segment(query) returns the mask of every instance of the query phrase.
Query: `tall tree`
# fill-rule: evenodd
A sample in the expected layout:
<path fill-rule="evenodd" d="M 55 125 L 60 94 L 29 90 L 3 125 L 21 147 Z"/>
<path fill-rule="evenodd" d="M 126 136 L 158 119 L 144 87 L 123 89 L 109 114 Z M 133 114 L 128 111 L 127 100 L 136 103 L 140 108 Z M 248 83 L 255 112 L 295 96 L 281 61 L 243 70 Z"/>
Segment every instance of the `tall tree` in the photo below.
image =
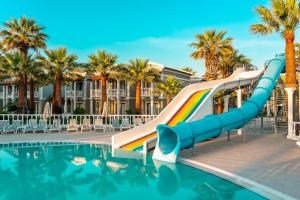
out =
<path fill-rule="evenodd" d="M 92 73 L 94 74 L 93 79 L 96 80 L 100 80 L 101 86 L 101 99 L 102 109 L 104 108 L 104 104 L 107 99 L 107 81 L 109 78 L 114 76 L 117 70 L 115 69 L 119 66 L 117 63 L 118 56 L 115 55 L 111 53 L 109 53 L 103 50 L 96 50 L 98 51 L 94 54 L 89 56 L 89 65 L 87 69 L 87 72 Z"/>
<path fill-rule="evenodd" d="M 63 110 L 62 107 L 62 102 L 61 89 L 64 82 L 69 80 L 73 78 L 72 77 L 76 76 L 75 70 L 77 65 L 76 60 L 79 58 L 75 55 L 71 54 L 69 54 L 66 48 L 60 47 L 61 48 L 50 50 L 45 50 L 45 53 L 46 57 L 44 57 L 40 56 L 39 59 L 42 64 L 46 67 L 49 77 L 51 77 L 51 81 L 54 85 L 53 90 L 53 112 L 56 114 L 61 114 Z"/>
<path fill-rule="evenodd" d="M 181 68 L 181 70 L 189 73 L 193 75 L 193 76 L 196 75 L 197 72 L 192 68 L 190 67 L 185 67 Z"/>
<path fill-rule="evenodd" d="M 28 58 L 28 68 L 27 66 L 29 85 L 29 111 L 31 114 L 35 113 L 35 99 L 34 92 L 36 88 L 36 84 L 37 85 L 41 86 L 46 84 L 47 82 L 48 81 L 44 81 L 48 79 L 45 72 L 45 69 L 42 63 L 37 60 L 37 56 L 31 55 L 29 55 Z"/>
<path fill-rule="evenodd" d="M 136 113 L 139 114 L 141 113 L 141 81 L 153 82 L 158 80 L 159 76 L 159 73 L 153 68 L 149 65 L 149 60 L 137 59 L 134 59 L 130 60 L 128 65 L 124 66 L 123 72 L 125 77 L 133 84 L 135 85 L 136 95 L 136 100 L 135 105 L 136 109 Z"/>
<path fill-rule="evenodd" d="M 294 44 L 295 34 L 296 29 L 299 27 L 300 14 L 300 10 L 299 3 L 295 0 L 271 0 L 271 7 L 270 9 L 263 6 L 256 7 L 256 13 L 261 17 L 262 23 L 260 24 L 255 24 L 251 26 L 251 31 L 255 34 L 268 35 L 274 32 L 280 33 L 280 35 L 284 38 L 286 45 L 285 49 L 286 57 L 286 87 L 296 87 L 296 79 L 295 56 L 295 48 Z"/>
<path fill-rule="evenodd" d="M 198 34 L 194 37 L 196 37 L 197 41 L 190 44 L 195 48 L 195 52 L 194 52 L 190 55 L 195 59 L 203 59 L 205 63 L 206 71 L 204 77 L 204 79 L 209 80 L 214 80 L 218 78 L 219 74 L 218 62 L 222 54 L 224 54 L 228 51 L 231 51 L 233 47 L 232 46 L 232 41 L 233 39 L 229 37 L 226 37 L 227 32 L 225 31 L 218 32 L 215 30 L 211 30 L 213 31 L 207 31 L 202 34 Z"/>
<path fill-rule="evenodd" d="M 23 81 L 23 77 L 22 75 L 26 73 L 27 68 L 24 68 L 24 62 L 26 62 L 26 58 L 25 60 L 22 55 L 18 52 L 14 52 L 12 53 L 8 53 L 2 56 L 1 55 L 0 66 L 1 77 L 2 79 L 9 78 L 12 80 L 16 79 L 15 80 L 18 86 L 18 88 L 22 87 Z M 25 101 L 25 93 L 21 90 L 19 90 L 18 93 L 19 104 L 23 105 L 25 104 L 24 99 Z"/>
<path fill-rule="evenodd" d="M 4 27 L 0 30 L 0 36 L 2 39 L 2 45 L 8 50 L 16 50 L 22 55 L 24 60 L 23 67 L 25 69 L 27 66 L 26 58 L 28 57 L 28 52 L 30 49 L 37 50 L 40 48 L 45 48 L 46 46 L 45 39 L 46 41 L 47 35 L 43 33 L 44 27 L 37 24 L 34 19 L 29 19 L 25 17 L 21 17 L 19 20 L 14 18 L 8 22 L 4 23 Z M 18 78 L 19 82 L 18 85 L 19 85 L 18 89 L 19 97 L 18 107 L 19 112 L 26 112 L 26 102 L 27 82 L 27 78 L 26 69 L 24 72 L 24 74 L 20 73 Z"/>
<path fill-rule="evenodd" d="M 168 105 L 171 101 L 171 98 L 175 96 L 179 93 L 182 88 L 182 83 L 178 80 L 176 79 L 172 76 L 168 76 L 165 81 L 160 82 L 157 86 L 156 88 L 156 92 L 164 94 L 166 97 L 166 102 Z"/>

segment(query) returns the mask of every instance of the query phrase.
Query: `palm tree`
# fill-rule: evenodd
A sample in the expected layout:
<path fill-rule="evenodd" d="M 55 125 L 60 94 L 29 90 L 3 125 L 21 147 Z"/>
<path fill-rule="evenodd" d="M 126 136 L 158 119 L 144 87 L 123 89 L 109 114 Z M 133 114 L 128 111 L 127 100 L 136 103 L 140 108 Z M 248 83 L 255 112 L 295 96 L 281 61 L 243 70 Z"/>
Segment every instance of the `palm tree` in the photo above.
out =
<path fill-rule="evenodd" d="M 66 48 L 60 47 L 61 48 L 50 50 L 45 50 L 46 57 L 39 57 L 40 62 L 46 67 L 48 74 L 49 77 L 51 77 L 50 81 L 54 84 L 53 91 L 53 112 L 56 114 L 61 114 L 62 112 L 62 105 L 61 88 L 64 81 L 67 81 L 71 79 L 76 75 L 75 72 L 76 61 L 78 58 L 77 56 L 72 54 L 68 54 L 68 52 Z"/>
<path fill-rule="evenodd" d="M 251 26 L 251 31 L 255 34 L 267 35 L 276 32 L 280 33 L 284 39 L 286 44 L 285 50 L 286 56 L 286 76 L 287 74 L 286 85 L 288 87 L 296 87 L 296 79 L 295 56 L 295 45 L 294 47 L 295 32 L 299 25 L 300 13 L 300 8 L 298 2 L 295 0 L 271 0 L 271 9 L 261 6 L 256 7 L 257 14 L 261 17 L 262 23 L 260 24 L 255 24 Z"/>
<path fill-rule="evenodd" d="M 194 76 L 195 76 L 197 72 L 192 68 L 190 67 L 185 67 L 181 68 L 181 70 L 189 73 L 193 75 Z"/>
<path fill-rule="evenodd" d="M 163 81 L 157 85 L 156 91 L 157 93 L 161 93 L 165 95 L 166 97 L 166 101 L 167 105 L 171 102 L 171 98 L 175 96 L 179 93 L 182 88 L 182 83 L 176 79 L 172 76 L 168 76 L 165 81 Z"/>
<path fill-rule="evenodd" d="M 14 52 L 12 53 L 8 53 L 1 57 L 0 68 L 2 78 L 15 78 L 15 80 L 18 86 L 18 88 L 23 87 L 24 87 L 23 73 L 24 74 L 25 74 L 27 69 L 25 68 L 24 67 L 24 62 L 26 62 L 23 56 L 18 52 Z M 25 101 L 25 94 L 22 89 L 21 91 L 20 89 L 18 90 L 18 94 L 19 102 L 18 100 L 19 106 L 24 105 L 25 105 L 24 99 Z"/>
<path fill-rule="evenodd" d="M 98 51 L 94 54 L 89 56 L 89 65 L 87 69 L 88 74 L 89 73 L 93 73 L 94 75 L 93 79 L 96 80 L 100 80 L 101 84 L 101 89 L 102 109 L 104 108 L 104 104 L 107 99 L 107 86 L 106 84 L 108 79 L 114 76 L 117 70 L 115 69 L 119 66 L 117 63 L 118 56 L 115 55 L 111 53 L 109 53 L 103 50 L 96 50 Z"/>
<path fill-rule="evenodd" d="M 202 33 L 204 34 L 197 34 L 196 37 L 197 41 L 192 43 L 191 46 L 193 46 L 196 50 L 191 55 L 192 58 L 197 59 L 203 59 L 205 62 L 206 71 L 204 77 L 207 80 L 214 80 L 218 78 L 219 74 L 218 63 L 221 55 L 225 54 L 227 52 L 232 50 L 232 39 L 224 36 L 228 33 L 225 31 L 218 32 L 215 30 L 211 30 L 213 31 L 209 31 Z"/>
<path fill-rule="evenodd" d="M 37 24 L 34 19 L 29 19 L 25 17 L 22 17 L 18 20 L 14 18 L 10 21 L 4 23 L 4 28 L 0 32 L 0 36 L 2 39 L 2 45 L 5 49 L 10 50 L 16 50 L 22 55 L 24 59 L 27 58 L 28 52 L 30 49 L 37 50 L 40 48 L 45 48 L 46 46 L 45 39 L 46 41 L 47 35 L 43 33 L 44 27 Z M 19 95 L 19 101 L 18 105 L 19 109 L 19 112 L 25 112 L 26 103 L 27 81 L 27 75 L 25 70 L 24 74 L 20 73 L 18 79 L 20 81 L 19 85 L 18 90 L 20 90 Z M 25 60 L 23 69 L 27 67 L 27 62 Z M 25 93 L 21 95 L 20 93 Z"/>
<path fill-rule="evenodd" d="M 47 81 L 46 82 L 44 81 L 48 78 L 47 77 L 45 73 L 44 67 L 41 62 L 38 62 L 36 58 L 38 57 L 30 55 L 28 57 L 28 67 L 27 72 L 28 70 L 29 88 L 29 110 L 32 115 L 35 111 L 34 94 L 34 93 L 36 85 L 45 85 Z"/>
<path fill-rule="evenodd" d="M 124 66 L 123 71 L 124 77 L 128 79 L 131 83 L 135 85 L 136 96 L 136 100 L 135 105 L 136 113 L 139 114 L 141 113 L 141 83 L 142 81 L 153 82 L 157 80 L 159 76 L 158 72 L 149 65 L 149 60 L 139 59 L 134 59 L 130 60 L 128 65 Z"/>

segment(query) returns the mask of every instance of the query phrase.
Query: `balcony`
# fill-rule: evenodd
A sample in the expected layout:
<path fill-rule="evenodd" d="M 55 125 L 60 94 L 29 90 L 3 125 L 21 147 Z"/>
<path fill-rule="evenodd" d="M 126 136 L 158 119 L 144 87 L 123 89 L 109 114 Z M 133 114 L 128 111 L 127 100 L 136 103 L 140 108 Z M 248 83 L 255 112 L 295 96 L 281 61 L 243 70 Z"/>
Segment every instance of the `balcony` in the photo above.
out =
<path fill-rule="evenodd" d="M 6 96 L 7 98 L 17 98 L 18 96 L 18 92 L 16 92 L 14 93 L 14 97 L 13 96 L 13 92 L 8 92 Z"/>
<path fill-rule="evenodd" d="M 40 91 L 34 91 L 34 98 L 39 98 L 39 94 L 40 96 L 39 92 Z M 31 92 L 27 91 L 27 98 L 30 98 L 30 93 Z M 16 95 L 15 96 L 16 98 Z"/>
<path fill-rule="evenodd" d="M 152 94 L 151 88 L 142 88 L 141 91 L 141 95 L 147 97 L 151 96 Z"/>
<path fill-rule="evenodd" d="M 95 90 L 96 89 L 92 90 L 91 91 L 91 97 L 101 97 L 102 93 L 103 92 L 99 89 Z"/>
<path fill-rule="evenodd" d="M 73 90 L 67 90 L 66 93 L 66 97 L 71 98 L 75 97 L 73 96 L 77 97 L 81 98 L 84 97 L 84 92 L 80 90 L 76 90 L 76 96 L 74 94 L 75 91 Z"/>
<path fill-rule="evenodd" d="M 117 97 L 118 93 L 118 89 L 108 89 L 107 92 L 108 97 Z M 127 93 L 126 95 L 126 89 L 119 89 L 120 98 L 121 97 L 126 97 Z"/>

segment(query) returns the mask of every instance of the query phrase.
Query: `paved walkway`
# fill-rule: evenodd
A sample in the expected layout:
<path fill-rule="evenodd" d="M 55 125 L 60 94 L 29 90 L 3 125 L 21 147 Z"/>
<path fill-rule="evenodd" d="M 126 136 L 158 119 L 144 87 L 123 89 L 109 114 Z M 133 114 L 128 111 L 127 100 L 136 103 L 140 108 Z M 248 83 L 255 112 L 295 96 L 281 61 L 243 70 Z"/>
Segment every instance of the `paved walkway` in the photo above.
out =
<path fill-rule="evenodd" d="M 193 157 L 191 150 L 185 150 L 181 156 L 192 160 L 198 162 L 215 167 L 254 181 L 258 183 L 279 191 L 295 198 L 300 199 L 300 148 L 296 146 L 295 141 L 287 140 L 283 134 L 274 135 L 274 134 L 252 134 L 247 136 L 247 141 L 245 145 L 243 142 L 243 136 L 232 136 L 230 141 L 228 143 L 226 135 L 223 136 L 216 140 L 209 141 L 196 146 L 196 152 Z"/>
<path fill-rule="evenodd" d="M 109 132 L 105 133 L 96 132 L 87 132 L 83 133 L 60 133 L 62 134 L 56 133 L 40 133 L 32 134 L 34 133 L 18 134 L 12 134 L 0 135 L 0 143 L 22 142 L 43 141 L 75 141 L 96 143 L 100 143 L 111 144 L 111 137 L 114 133 Z"/>

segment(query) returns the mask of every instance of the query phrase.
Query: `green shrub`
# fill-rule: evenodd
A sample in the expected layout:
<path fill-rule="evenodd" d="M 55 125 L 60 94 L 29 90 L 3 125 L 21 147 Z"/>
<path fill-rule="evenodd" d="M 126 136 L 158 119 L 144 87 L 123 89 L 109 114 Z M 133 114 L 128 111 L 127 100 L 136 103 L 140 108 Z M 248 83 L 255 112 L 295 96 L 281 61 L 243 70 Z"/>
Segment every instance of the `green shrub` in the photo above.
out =
<path fill-rule="evenodd" d="M 76 107 L 73 112 L 73 114 L 86 114 L 86 112 L 85 108 L 80 107 Z"/>

